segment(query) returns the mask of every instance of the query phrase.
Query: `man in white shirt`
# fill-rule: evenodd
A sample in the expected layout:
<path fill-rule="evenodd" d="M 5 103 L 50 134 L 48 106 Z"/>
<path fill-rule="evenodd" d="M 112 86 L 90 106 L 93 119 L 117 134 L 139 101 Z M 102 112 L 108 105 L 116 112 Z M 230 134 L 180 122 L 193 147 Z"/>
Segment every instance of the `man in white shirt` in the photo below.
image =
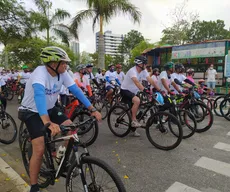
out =
<path fill-rule="evenodd" d="M 176 84 L 174 81 L 176 79 L 180 81 L 181 82 L 182 82 L 187 78 L 185 77 L 187 76 L 183 75 L 184 67 L 182 64 L 175 64 L 175 71 L 171 76 L 171 83 L 173 92 L 175 92 L 177 94 L 182 92 L 182 88 L 181 86 Z"/>
<path fill-rule="evenodd" d="M 114 90 L 115 83 L 116 85 L 117 83 L 120 87 L 121 84 L 114 70 L 115 69 L 113 64 L 110 64 L 108 67 L 109 70 L 105 73 L 106 85 L 106 91 L 107 89 L 106 97 L 110 103 L 112 102 L 112 98 Z"/>
<path fill-rule="evenodd" d="M 119 78 L 120 83 L 122 83 L 124 79 L 125 75 L 123 71 L 122 70 L 122 65 L 121 64 L 117 64 L 116 67 L 116 72 L 115 72 L 117 76 L 118 80 Z"/>
<path fill-rule="evenodd" d="M 157 91 L 161 91 L 157 84 L 153 81 L 149 75 L 149 74 L 145 68 L 147 63 L 147 61 L 146 57 L 142 56 L 137 56 L 134 61 L 135 65 L 135 66 L 130 69 L 126 74 L 124 80 L 121 85 L 121 97 L 122 95 L 124 101 L 130 105 L 132 105 L 131 111 L 132 113 L 132 121 L 131 126 L 135 128 L 141 127 L 141 124 L 137 121 L 136 117 L 137 113 L 140 103 L 140 99 L 136 95 L 139 91 L 148 92 L 148 90 L 142 85 L 140 81 L 142 78 L 146 78 L 148 82 L 155 87 Z M 140 136 L 140 134 L 135 131 L 133 136 Z"/>
<path fill-rule="evenodd" d="M 217 71 L 213 68 L 213 64 L 211 64 L 209 68 L 207 70 L 205 74 L 207 77 L 207 86 L 210 90 L 214 91 L 216 83 L 216 78 L 218 78 L 218 76 Z"/>

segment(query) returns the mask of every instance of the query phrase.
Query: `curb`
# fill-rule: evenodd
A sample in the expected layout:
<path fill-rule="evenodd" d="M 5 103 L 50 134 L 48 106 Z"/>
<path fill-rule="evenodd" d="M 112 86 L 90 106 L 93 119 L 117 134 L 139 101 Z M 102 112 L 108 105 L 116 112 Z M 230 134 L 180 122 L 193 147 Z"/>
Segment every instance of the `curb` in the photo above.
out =
<path fill-rule="evenodd" d="M 26 182 L 21 178 L 19 174 L 14 171 L 10 166 L 11 165 L 7 164 L 0 156 L 0 170 L 9 177 L 12 182 L 13 180 L 13 183 L 17 189 L 21 192 L 27 192 L 31 189 L 30 188 Z"/>

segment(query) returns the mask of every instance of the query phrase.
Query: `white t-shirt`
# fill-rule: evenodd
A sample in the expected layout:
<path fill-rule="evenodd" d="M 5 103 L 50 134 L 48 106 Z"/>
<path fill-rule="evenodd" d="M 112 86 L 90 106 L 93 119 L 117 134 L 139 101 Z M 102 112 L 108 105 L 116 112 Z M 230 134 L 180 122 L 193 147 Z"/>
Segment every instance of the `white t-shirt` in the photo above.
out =
<path fill-rule="evenodd" d="M 159 77 L 158 76 L 152 75 L 151 77 L 155 83 L 156 84 L 158 84 Z M 150 88 L 151 88 L 151 91 L 154 87 L 152 84 Z"/>
<path fill-rule="evenodd" d="M 175 78 L 176 79 L 177 79 L 181 82 L 183 82 L 186 78 L 183 74 L 179 73 L 180 74 L 174 73 L 171 75 L 171 82 L 173 82 Z M 169 87 L 176 93 L 178 93 L 178 92 L 173 86 Z M 182 92 L 182 90 L 183 88 L 179 85 L 177 83 L 177 85 Z"/>
<path fill-rule="evenodd" d="M 20 78 L 20 83 L 25 84 L 26 84 L 26 83 L 29 79 L 31 75 L 31 73 L 29 72 L 25 73 L 24 71 L 22 72 L 18 75 L 22 78 Z"/>
<path fill-rule="evenodd" d="M 95 77 L 98 83 L 99 81 L 100 83 L 100 79 L 102 79 L 102 73 L 98 74 L 100 73 L 96 73 Z"/>
<path fill-rule="evenodd" d="M 75 84 L 73 80 L 70 76 L 67 71 L 61 74 L 60 73 L 60 78 L 58 82 L 58 76 L 53 77 L 49 74 L 45 66 L 38 66 L 31 75 L 31 78 L 28 80 L 26 84 L 24 97 L 22 101 L 22 107 L 25 107 L 32 111 L 37 112 L 38 112 L 36 106 L 34 99 L 34 90 L 32 86 L 32 85 L 37 83 L 43 85 L 45 88 L 46 105 L 46 109 L 48 110 L 54 107 L 61 89 L 61 86 L 64 85 L 65 87 L 69 87 Z"/>
<path fill-rule="evenodd" d="M 207 72 L 207 82 L 215 82 L 216 80 L 215 81 L 215 76 L 217 73 L 215 69 L 209 69 L 205 72 Z"/>
<path fill-rule="evenodd" d="M 138 72 L 136 68 L 136 66 L 135 66 L 130 69 L 129 70 L 126 74 L 124 79 L 121 85 L 121 89 L 128 90 L 136 95 L 139 90 L 139 89 L 135 84 L 131 78 L 136 77 L 140 83 L 142 79 L 148 77 L 149 75 L 147 71 L 148 70 L 144 70 L 139 73 Z"/>
<path fill-rule="evenodd" d="M 112 81 L 117 81 L 114 79 L 117 79 L 116 72 L 112 72 L 108 70 L 105 74 L 105 77 L 109 77 L 109 80 Z M 112 84 L 106 81 L 106 87 L 109 86 L 114 87 Z"/>
<path fill-rule="evenodd" d="M 17 80 L 18 76 L 18 73 L 14 72 L 15 73 L 11 73 L 11 77 L 12 79 Z"/>
<path fill-rule="evenodd" d="M 91 84 L 90 83 L 88 77 L 89 76 L 83 75 L 82 80 L 81 80 L 79 72 L 76 72 L 74 75 L 74 80 L 78 79 L 77 80 L 80 85 L 81 83 L 81 86 L 85 88 L 86 90 L 87 88 L 87 86 Z"/>
<path fill-rule="evenodd" d="M 117 77 L 120 82 L 121 83 L 122 83 L 125 77 L 125 75 L 123 71 L 121 71 L 118 75 L 117 71 L 115 72 Z"/>
<path fill-rule="evenodd" d="M 168 93 L 164 86 L 165 85 L 163 85 L 161 80 L 164 79 L 166 80 L 168 86 L 170 87 L 171 81 L 169 77 L 168 79 L 168 75 L 166 71 L 162 71 L 159 76 L 158 84 L 161 90 L 166 92 L 167 93 Z"/>
<path fill-rule="evenodd" d="M 0 87 L 4 86 L 6 84 L 4 80 L 2 79 L 0 79 Z"/>

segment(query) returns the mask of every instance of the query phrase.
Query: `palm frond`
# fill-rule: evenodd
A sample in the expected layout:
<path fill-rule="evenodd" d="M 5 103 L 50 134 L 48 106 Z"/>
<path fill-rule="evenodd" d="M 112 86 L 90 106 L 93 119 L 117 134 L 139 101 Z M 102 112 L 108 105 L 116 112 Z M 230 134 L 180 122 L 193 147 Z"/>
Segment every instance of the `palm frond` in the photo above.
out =
<path fill-rule="evenodd" d="M 78 31 L 77 30 L 73 30 L 70 26 L 63 24 L 59 24 L 55 25 L 55 28 L 57 28 L 63 31 L 64 31 L 70 35 L 68 36 L 72 36 L 76 39 L 78 39 Z"/>
<path fill-rule="evenodd" d="M 58 36 L 62 41 L 64 43 L 69 47 L 69 43 L 70 39 L 69 38 L 68 33 L 67 33 L 64 31 L 60 29 L 56 28 L 52 28 L 52 30 L 56 36 Z"/>
<path fill-rule="evenodd" d="M 45 0 L 34 0 L 34 2 L 40 12 L 41 12 L 45 15 L 47 16 L 47 12 L 51 5 L 49 1 Z"/>
<path fill-rule="evenodd" d="M 108 12 L 113 15 L 117 15 L 121 13 L 125 15 L 128 14 L 129 14 L 134 23 L 140 23 L 141 17 L 141 13 L 136 6 L 131 3 L 127 0 L 113 0 L 109 3 Z"/>
<path fill-rule="evenodd" d="M 71 14 L 70 16 L 70 13 L 65 10 L 61 9 L 56 9 L 55 12 L 50 21 L 51 24 L 55 24 L 53 23 L 62 21 L 67 18 L 70 18 Z"/>
<path fill-rule="evenodd" d="M 95 17 L 96 13 L 94 9 L 89 9 L 87 10 L 83 10 L 77 13 L 77 15 L 73 18 L 70 28 L 71 26 L 72 30 L 76 30 L 79 29 L 79 28 L 84 20 L 88 19 L 93 18 Z"/>

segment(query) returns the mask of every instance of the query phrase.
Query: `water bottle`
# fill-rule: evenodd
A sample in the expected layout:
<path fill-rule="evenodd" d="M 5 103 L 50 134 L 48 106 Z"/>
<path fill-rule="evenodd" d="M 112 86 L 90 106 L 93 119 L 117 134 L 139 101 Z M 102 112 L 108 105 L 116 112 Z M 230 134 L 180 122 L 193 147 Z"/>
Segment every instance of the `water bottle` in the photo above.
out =
<path fill-rule="evenodd" d="M 66 147 L 61 145 L 62 146 L 59 146 L 56 156 L 56 162 L 59 164 L 61 161 L 62 157 L 63 157 L 66 150 Z"/>

